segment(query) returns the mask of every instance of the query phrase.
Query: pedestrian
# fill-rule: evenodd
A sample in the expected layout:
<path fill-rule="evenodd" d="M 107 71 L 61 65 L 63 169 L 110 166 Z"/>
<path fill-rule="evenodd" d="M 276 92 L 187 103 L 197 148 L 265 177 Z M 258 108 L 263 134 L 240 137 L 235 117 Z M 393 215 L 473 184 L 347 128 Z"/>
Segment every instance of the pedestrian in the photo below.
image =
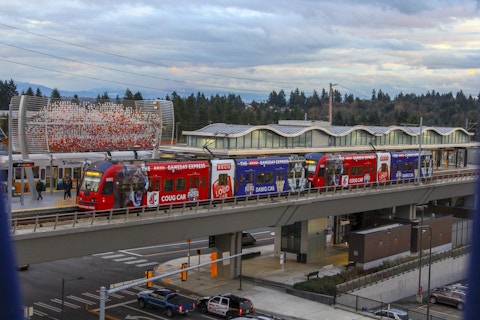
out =
<path fill-rule="evenodd" d="M 71 198 L 72 181 L 69 175 L 67 174 L 64 179 L 64 200 L 67 198 Z"/>
<path fill-rule="evenodd" d="M 42 200 L 43 200 L 42 194 L 43 188 L 43 182 L 40 180 L 39 179 L 36 185 L 37 197 L 37 201 Z"/>

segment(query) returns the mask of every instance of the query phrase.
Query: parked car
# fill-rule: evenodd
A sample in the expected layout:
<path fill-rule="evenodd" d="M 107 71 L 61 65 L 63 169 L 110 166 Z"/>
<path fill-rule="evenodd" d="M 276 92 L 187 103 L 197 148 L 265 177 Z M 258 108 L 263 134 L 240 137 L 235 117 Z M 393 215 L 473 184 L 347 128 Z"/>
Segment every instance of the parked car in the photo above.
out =
<path fill-rule="evenodd" d="M 463 310 L 466 299 L 466 293 L 462 291 L 447 291 L 434 289 L 430 294 L 430 303 L 434 304 L 437 303 L 445 304 L 449 305 L 454 306 L 459 310 Z"/>
<path fill-rule="evenodd" d="M 245 232 L 243 232 L 242 235 L 242 244 L 243 246 L 254 245 L 256 244 L 256 239 L 252 234 Z"/>
<path fill-rule="evenodd" d="M 393 308 L 389 309 L 382 309 L 376 310 L 369 312 L 371 315 L 377 318 L 381 319 L 385 319 L 406 320 L 411 320 L 411 319 L 406 311 L 401 310 Z"/>

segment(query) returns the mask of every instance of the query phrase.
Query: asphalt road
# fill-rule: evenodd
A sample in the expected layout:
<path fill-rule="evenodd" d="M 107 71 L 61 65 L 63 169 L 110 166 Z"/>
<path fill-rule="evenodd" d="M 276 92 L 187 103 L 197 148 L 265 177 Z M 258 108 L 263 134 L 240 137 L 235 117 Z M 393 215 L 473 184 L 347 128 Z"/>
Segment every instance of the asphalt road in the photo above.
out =
<path fill-rule="evenodd" d="M 183 257 L 186 263 L 189 259 L 198 259 L 197 250 L 202 250 L 202 254 L 209 253 L 208 238 L 203 239 L 194 239 L 189 243 L 180 242 L 142 248 L 112 252 L 78 258 L 31 265 L 28 270 L 19 272 L 24 299 L 24 305 L 34 309 L 30 320 L 53 319 L 98 319 L 98 315 L 91 311 L 99 309 L 99 287 L 104 286 L 108 289 L 110 285 L 136 279 L 143 278 L 146 270 L 154 268 L 160 263 Z M 140 290 L 145 290 L 145 286 L 138 286 L 110 295 L 106 303 L 108 315 L 120 319 L 163 319 L 167 318 L 163 310 L 150 307 L 142 309 L 137 306 L 136 295 Z M 264 245 L 273 243 L 269 229 L 251 231 L 257 238 L 257 245 Z M 194 319 L 217 318 L 213 316 L 201 314 L 196 310 L 189 318 Z"/>

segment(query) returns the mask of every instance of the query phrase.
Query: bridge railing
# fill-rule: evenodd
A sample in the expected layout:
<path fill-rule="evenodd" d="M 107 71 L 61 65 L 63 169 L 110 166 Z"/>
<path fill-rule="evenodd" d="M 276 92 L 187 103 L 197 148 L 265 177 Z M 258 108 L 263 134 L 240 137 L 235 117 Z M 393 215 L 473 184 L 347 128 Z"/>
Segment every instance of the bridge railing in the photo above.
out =
<path fill-rule="evenodd" d="M 77 212 L 71 213 L 60 213 L 49 215 L 22 217 L 16 217 L 12 218 L 11 230 L 13 234 L 21 234 L 50 231 L 54 231 L 59 229 L 85 227 L 102 224 L 110 224 L 152 218 L 161 218 L 168 219 L 174 216 L 182 216 L 196 214 L 203 212 L 221 211 L 227 208 L 234 208 L 252 206 L 275 202 L 288 202 L 303 199 L 339 197 L 354 193 L 364 193 L 377 192 L 382 189 L 403 188 L 410 188 L 418 184 L 442 184 L 477 180 L 479 172 L 458 172 L 435 176 L 418 181 L 407 180 L 376 182 L 345 187 L 339 186 L 324 187 L 297 192 L 275 193 L 220 199 L 148 207 L 113 209 L 104 211 Z"/>

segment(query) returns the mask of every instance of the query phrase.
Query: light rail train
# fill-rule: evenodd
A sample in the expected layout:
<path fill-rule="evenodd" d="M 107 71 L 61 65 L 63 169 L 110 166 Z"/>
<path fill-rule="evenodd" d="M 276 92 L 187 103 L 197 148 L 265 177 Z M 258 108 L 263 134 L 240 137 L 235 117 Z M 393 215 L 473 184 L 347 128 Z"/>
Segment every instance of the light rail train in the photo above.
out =
<path fill-rule="evenodd" d="M 108 160 L 93 163 L 84 173 L 84 178 L 78 191 L 78 205 L 80 210 L 107 210 L 115 208 L 136 207 L 154 207 L 162 205 L 176 205 L 196 201 L 221 199 L 239 196 L 266 195 L 272 193 L 283 193 L 301 191 L 310 188 L 318 188 L 335 186 L 344 187 L 393 180 L 413 181 L 417 178 L 424 178 L 433 176 L 432 155 L 430 151 L 422 151 L 420 159 L 420 172 L 418 151 L 406 152 L 375 152 L 359 154 L 333 154 L 310 153 L 303 156 L 270 157 L 262 158 L 224 159 L 127 163 Z"/>

